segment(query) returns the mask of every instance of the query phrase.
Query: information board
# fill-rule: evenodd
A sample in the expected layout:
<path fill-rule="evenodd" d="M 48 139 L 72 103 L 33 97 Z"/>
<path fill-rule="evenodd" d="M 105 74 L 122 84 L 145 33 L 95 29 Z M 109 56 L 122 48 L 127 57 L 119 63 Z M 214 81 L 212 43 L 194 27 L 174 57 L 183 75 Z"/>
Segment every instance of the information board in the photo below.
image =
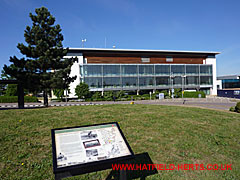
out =
<path fill-rule="evenodd" d="M 75 127 L 60 129 L 52 129 L 53 149 L 53 156 L 55 170 L 57 169 L 61 169 L 65 167 L 70 167 L 78 165 L 80 166 L 84 164 L 90 164 L 93 162 L 97 162 L 118 159 L 122 157 L 132 156 L 133 153 L 122 132 L 117 122 L 112 123 L 102 124 L 87 126 Z"/>

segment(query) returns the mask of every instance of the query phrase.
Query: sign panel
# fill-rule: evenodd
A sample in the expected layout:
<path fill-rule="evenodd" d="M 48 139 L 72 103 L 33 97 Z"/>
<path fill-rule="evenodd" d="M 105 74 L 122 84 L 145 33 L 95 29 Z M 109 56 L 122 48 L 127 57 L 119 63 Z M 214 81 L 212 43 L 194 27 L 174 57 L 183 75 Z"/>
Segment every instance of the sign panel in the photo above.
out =
<path fill-rule="evenodd" d="M 159 100 L 164 99 L 164 93 L 159 93 Z"/>
<path fill-rule="evenodd" d="M 81 165 L 89 163 L 119 158 L 127 156 L 132 156 L 133 152 L 128 144 L 117 123 L 106 123 L 108 124 L 103 124 L 88 126 L 77 127 L 61 129 L 56 129 L 52 130 L 53 142 L 54 144 L 53 153 L 55 161 L 56 169 L 78 165 Z"/>

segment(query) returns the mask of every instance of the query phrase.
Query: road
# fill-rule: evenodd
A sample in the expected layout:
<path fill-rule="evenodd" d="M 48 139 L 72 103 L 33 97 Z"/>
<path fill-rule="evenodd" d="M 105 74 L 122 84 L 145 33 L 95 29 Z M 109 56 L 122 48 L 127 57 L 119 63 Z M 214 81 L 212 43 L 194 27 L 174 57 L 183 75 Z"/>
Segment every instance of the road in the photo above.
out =
<path fill-rule="evenodd" d="M 180 99 L 174 99 L 154 100 L 148 100 L 134 101 L 135 104 L 144 104 L 165 105 L 175 105 L 179 106 L 196 107 L 212 109 L 220 110 L 224 110 L 228 111 L 230 107 L 235 106 L 236 102 L 240 101 L 240 100 L 236 100 L 225 98 L 204 98 L 200 99 L 188 98 L 184 99 L 178 98 Z M 116 104 L 130 104 L 131 101 L 115 101 L 117 102 L 109 101 L 101 101 L 96 102 L 50 102 L 49 105 L 50 107 L 55 106 L 72 106 L 91 105 L 95 105 Z M 0 109 L 16 109 L 17 107 L 17 103 L 0 103 Z M 36 108 L 43 107 L 43 103 L 25 103 L 25 107 L 28 108 Z"/>

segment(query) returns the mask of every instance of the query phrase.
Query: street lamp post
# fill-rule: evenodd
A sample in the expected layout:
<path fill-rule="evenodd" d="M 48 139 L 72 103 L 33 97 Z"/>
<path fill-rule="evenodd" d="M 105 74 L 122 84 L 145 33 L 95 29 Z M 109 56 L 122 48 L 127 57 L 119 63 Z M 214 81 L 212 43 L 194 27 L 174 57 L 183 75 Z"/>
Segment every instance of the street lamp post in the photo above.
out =
<path fill-rule="evenodd" d="M 86 39 L 82 39 L 82 48 L 84 48 L 84 42 L 86 42 Z"/>
<path fill-rule="evenodd" d="M 174 93 L 173 84 L 173 78 L 174 78 L 176 77 L 172 74 L 174 73 L 171 73 L 170 78 L 171 78 L 172 90 L 171 89 L 172 95 L 172 100 L 174 98 L 174 94 L 172 93 Z"/>
<path fill-rule="evenodd" d="M 185 82 L 184 79 L 185 77 L 186 79 L 186 75 L 182 75 L 181 78 L 182 76 L 182 99 L 183 97 L 184 85 L 185 83 L 183 82 Z"/>

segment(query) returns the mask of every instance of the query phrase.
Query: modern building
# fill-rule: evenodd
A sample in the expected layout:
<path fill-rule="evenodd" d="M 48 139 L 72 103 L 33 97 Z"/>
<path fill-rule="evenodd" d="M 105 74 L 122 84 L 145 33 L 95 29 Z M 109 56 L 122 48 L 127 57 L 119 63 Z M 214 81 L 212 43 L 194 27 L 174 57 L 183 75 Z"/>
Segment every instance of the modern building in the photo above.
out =
<path fill-rule="evenodd" d="M 217 77 L 217 83 L 218 81 L 217 90 L 218 96 L 222 97 L 239 98 L 240 98 L 240 75 L 228 75 L 226 76 L 221 76 Z"/>
<path fill-rule="evenodd" d="M 228 75 L 224 76 L 221 76 L 217 77 L 217 80 L 220 81 L 220 87 L 219 85 L 218 89 L 223 89 L 236 88 L 240 88 L 240 75 Z"/>
<path fill-rule="evenodd" d="M 107 91 L 119 91 L 117 90 L 134 91 L 138 94 L 140 90 L 148 90 L 153 91 L 166 89 L 170 90 L 174 88 L 181 88 L 191 90 L 199 90 L 211 95 L 217 95 L 216 72 L 216 56 L 220 52 L 202 51 L 185 51 L 163 50 L 149 50 L 125 49 L 75 48 L 70 48 L 66 58 L 77 57 L 78 61 L 73 64 L 70 76 L 77 76 L 77 78 L 74 82 L 70 84 L 70 97 L 75 97 L 75 88 L 80 82 L 84 82 L 88 84 L 90 88 L 90 91 L 98 91 L 102 92 Z"/>

